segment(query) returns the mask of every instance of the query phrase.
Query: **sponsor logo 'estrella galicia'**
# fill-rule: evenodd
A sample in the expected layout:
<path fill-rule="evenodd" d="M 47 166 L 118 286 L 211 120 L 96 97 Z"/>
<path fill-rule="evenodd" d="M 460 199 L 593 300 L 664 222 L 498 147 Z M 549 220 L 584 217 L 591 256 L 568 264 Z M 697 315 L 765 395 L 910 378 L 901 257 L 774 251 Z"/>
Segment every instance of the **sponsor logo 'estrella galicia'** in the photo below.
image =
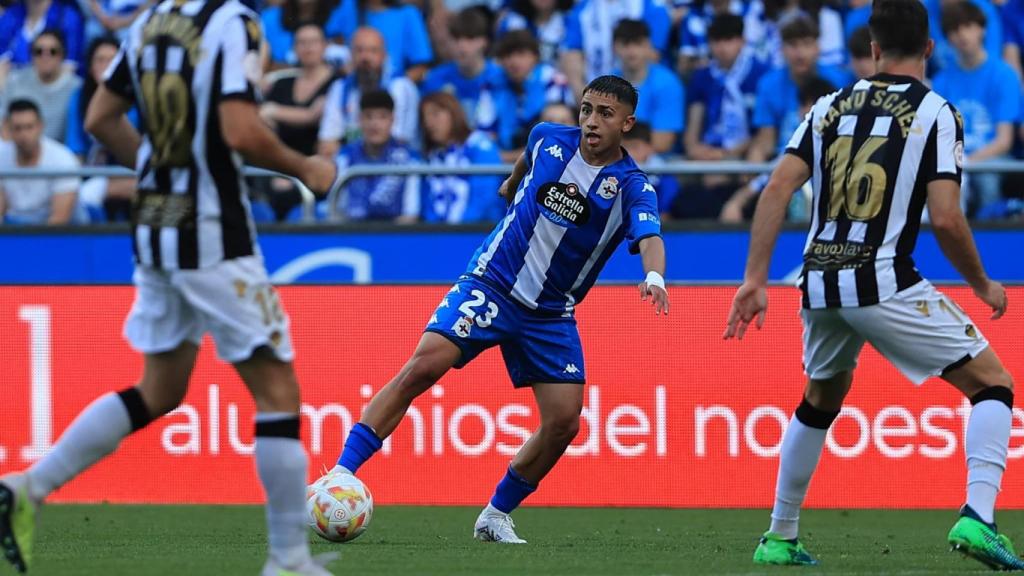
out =
<path fill-rule="evenodd" d="M 578 185 L 574 183 L 566 183 L 553 182 L 544 184 L 537 189 L 536 201 L 544 208 L 543 213 L 551 222 L 567 227 L 570 223 L 578 226 L 583 226 L 588 222 L 590 215 L 590 206 L 588 200 L 582 195 Z"/>

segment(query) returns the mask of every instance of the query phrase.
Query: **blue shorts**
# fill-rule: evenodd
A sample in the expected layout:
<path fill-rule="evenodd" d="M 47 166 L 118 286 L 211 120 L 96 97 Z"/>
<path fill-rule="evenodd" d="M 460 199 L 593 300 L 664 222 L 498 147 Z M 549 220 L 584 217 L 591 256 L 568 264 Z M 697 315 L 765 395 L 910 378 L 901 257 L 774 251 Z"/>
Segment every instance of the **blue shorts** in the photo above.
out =
<path fill-rule="evenodd" d="M 494 346 L 500 346 L 509 375 L 516 389 L 539 383 L 570 383 L 583 384 L 585 380 L 582 346 L 574 317 L 544 316 L 531 311 L 472 276 L 463 276 L 444 297 L 425 330 L 443 335 L 461 349 L 462 356 L 455 367 L 462 368 L 482 352 Z"/>

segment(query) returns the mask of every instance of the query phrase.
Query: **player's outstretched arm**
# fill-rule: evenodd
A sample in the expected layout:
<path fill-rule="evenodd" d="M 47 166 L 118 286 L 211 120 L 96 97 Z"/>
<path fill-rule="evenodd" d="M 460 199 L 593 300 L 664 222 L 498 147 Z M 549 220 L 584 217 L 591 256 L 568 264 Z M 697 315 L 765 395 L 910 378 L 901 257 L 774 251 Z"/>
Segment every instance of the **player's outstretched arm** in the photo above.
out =
<path fill-rule="evenodd" d="M 498 192 L 501 197 L 505 199 L 507 203 L 511 203 L 515 196 L 516 191 L 528 171 L 528 167 L 525 152 L 522 152 L 519 156 L 515 163 L 511 174 L 501 185 Z"/>
<path fill-rule="evenodd" d="M 960 206 L 960 186 L 955 180 L 941 179 L 930 182 L 927 187 L 929 215 L 932 227 L 940 246 L 947 258 L 972 288 L 975 294 L 993 310 L 993 319 L 997 319 L 1005 313 L 1008 304 L 1005 290 L 1001 284 L 990 279 L 985 271 L 978 252 L 968 223 Z"/>
<path fill-rule="evenodd" d="M 101 83 L 88 106 L 85 122 L 85 127 L 114 157 L 120 165 L 135 170 L 137 154 L 142 138 L 126 116 L 131 107 L 132 103 L 109 89 Z"/>
<path fill-rule="evenodd" d="M 639 241 L 638 246 L 646 277 L 639 285 L 641 300 L 646 300 L 650 298 L 657 314 L 668 314 L 670 305 L 664 280 L 666 258 L 663 239 L 659 236 L 650 236 Z"/>
<path fill-rule="evenodd" d="M 219 103 L 220 127 L 226 144 L 244 157 L 249 164 L 298 178 L 315 193 L 324 194 L 328 192 L 335 180 L 337 169 L 333 163 L 325 159 L 313 156 L 307 157 L 289 148 L 277 136 L 260 118 L 258 109 L 255 103 L 240 99 L 230 99 Z"/>
<path fill-rule="evenodd" d="M 785 154 L 774 171 L 768 184 L 762 192 L 753 219 L 749 252 L 743 284 L 735 295 L 723 337 L 727 339 L 735 337 L 742 339 L 750 323 L 755 320 L 758 330 L 763 325 L 767 304 L 766 289 L 770 259 L 793 194 L 810 177 L 810 169 L 805 161 L 792 154 Z"/>

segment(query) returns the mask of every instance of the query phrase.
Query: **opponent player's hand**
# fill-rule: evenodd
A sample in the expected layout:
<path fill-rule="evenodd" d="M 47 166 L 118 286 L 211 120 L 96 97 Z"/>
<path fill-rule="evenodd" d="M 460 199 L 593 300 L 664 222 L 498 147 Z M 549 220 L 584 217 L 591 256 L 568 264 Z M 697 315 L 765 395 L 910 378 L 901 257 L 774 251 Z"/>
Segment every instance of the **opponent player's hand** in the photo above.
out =
<path fill-rule="evenodd" d="M 742 340 L 751 322 L 756 320 L 755 326 L 760 330 L 763 325 L 768 303 L 766 290 L 763 285 L 744 283 L 738 290 L 734 298 L 723 338 L 728 339 L 735 337 Z"/>
<path fill-rule="evenodd" d="M 318 156 L 311 156 L 306 158 L 303 164 L 303 171 L 301 177 L 304 184 L 315 193 L 321 195 L 327 193 L 333 184 L 337 175 L 337 167 L 334 162 Z"/>
<path fill-rule="evenodd" d="M 640 292 L 641 300 L 646 301 L 649 297 L 657 315 L 663 313 L 667 315 L 669 312 L 669 300 L 666 290 L 657 285 L 650 285 L 645 281 L 638 285 Z"/>
<path fill-rule="evenodd" d="M 987 305 L 991 307 L 993 311 L 992 320 L 998 319 L 1004 315 L 1008 306 L 1008 299 L 1004 286 L 998 282 L 994 281 L 989 281 L 986 286 L 980 289 L 974 289 L 975 295 Z"/>

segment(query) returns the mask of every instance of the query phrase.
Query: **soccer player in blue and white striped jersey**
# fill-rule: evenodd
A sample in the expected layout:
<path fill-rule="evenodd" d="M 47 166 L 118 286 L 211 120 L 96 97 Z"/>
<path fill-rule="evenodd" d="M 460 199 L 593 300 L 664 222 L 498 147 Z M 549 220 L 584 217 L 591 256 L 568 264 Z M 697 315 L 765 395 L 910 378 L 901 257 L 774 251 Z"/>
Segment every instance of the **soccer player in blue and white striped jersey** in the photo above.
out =
<path fill-rule="evenodd" d="M 652 299 L 656 313 L 669 312 L 663 276 L 665 261 L 656 194 L 646 176 L 621 146 L 623 135 L 634 127 L 637 92 L 630 83 L 614 75 L 596 78 L 585 88 L 579 113 L 580 128 L 539 123 L 529 135 L 527 148 L 498 192 L 511 202 L 507 213 L 471 259 L 466 272 L 449 291 L 430 320 L 415 353 L 398 375 L 375 396 L 351 432 L 337 466 L 329 474 L 357 471 L 380 447 L 401 421 L 411 403 L 452 368 L 461 368 L 489 347 L 500 346 L 513 386 L 533 388 L 542 423 L 513 459 L 493 497 L 476 522 L 473 535 L 479 540 L 506 543 L 526 543 L 515 532 L 509 514 L 540 484 L 578 432 L 583 399 L 584 359 L 574 313 L 617 246 L 625 239 L 631 252 L 640 254 L 647 277 L 639 286 L 642 299 Z"/>

